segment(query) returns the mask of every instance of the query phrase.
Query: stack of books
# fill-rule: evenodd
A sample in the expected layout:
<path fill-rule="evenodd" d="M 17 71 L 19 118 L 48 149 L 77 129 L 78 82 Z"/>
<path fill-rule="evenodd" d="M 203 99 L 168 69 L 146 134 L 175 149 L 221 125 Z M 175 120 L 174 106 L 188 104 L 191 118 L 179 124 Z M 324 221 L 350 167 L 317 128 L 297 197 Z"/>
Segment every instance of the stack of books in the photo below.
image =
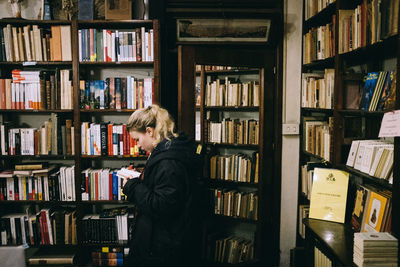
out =
<path fill-rule="evenodd" d="M 360 267 L 363 266 L 398 266 L 398 240 L 390 234 L 386 232 L 379 232 L 375 233 L 354 233 L 354 247 L 353 260 L 356 265 Z"/>

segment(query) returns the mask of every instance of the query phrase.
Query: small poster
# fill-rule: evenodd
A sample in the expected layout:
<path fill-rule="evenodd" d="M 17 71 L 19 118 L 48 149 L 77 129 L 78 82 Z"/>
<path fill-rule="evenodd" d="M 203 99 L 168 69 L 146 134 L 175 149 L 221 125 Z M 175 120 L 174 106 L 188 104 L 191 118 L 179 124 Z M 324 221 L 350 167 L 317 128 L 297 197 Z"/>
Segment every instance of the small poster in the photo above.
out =
<path fill-rule="evenodd" d="M 329 221 L 344 223 L 345 217 L 347 195 L 349 175 L 347 172 L 335 169 L 319 168 L 315 168 L 314 173 L 310 204 L 310 212 L 309 217 L 311 218 Z"/>

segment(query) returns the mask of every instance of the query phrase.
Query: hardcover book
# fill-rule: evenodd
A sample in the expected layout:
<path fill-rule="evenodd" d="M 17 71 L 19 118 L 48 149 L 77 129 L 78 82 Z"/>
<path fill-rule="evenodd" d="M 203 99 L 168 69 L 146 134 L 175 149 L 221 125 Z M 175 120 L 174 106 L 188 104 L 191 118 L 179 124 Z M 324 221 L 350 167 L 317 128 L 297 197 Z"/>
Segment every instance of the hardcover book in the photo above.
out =
<path fill-rule="evenodd" d="M 93 4 L 93 0 L 79 0 L 78 17 L 79 20 L 93 20 L 93 15 L 94 9 Z"/>
<path fill-rule="evenodd" d="M 367 215 L 364 222 L 364 228 L 361 230 L 364 232 L 380 232 L 383 218 L 388 199 L 382 195 L 375 192 L 371 192 L 367 208 Z"/>
<path fill-rule="evenodd" d="M 369 106 L 378 80 L 379 74 L 379 72 L 369 72 L 367 76 L 366 82 L 365 82 L 363 94 L 360 105 L 360 109 L 368 111 L 369 110 Z"/>

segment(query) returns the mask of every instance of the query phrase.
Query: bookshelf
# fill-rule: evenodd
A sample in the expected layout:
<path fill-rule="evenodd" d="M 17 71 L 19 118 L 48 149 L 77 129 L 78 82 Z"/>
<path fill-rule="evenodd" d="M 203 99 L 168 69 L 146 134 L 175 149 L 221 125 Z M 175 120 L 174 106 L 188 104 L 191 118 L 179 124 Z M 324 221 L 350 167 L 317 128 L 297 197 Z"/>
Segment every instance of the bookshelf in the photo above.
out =
<path fill-rule="evenodd" d="M 44 38 L 47 33 L 51 37 L 53 32 L 51 32 L 52 27 L 65 26 L 69 27 L 70 42 L 68 43 L 71 59 L 62 61 L 27 59 L 18 61 L 4 57 L 0 68 L 1 78 L 11 79 L 12 70 L 17 69 L 24 71 L 48 71 L 51 75 L 53 70 L 69 70 L 68 77 L 70 88 L 69 106 L 61 108 L 60 103 L 56 101 L 56 108 L 47 108 L 13 109 L 6 107 L 0 109 L 1 124 L 13 120 L 15 127 L 28 127 L 40 128 L 41 124 L 51 118 L 57 117 L 65 126 L 65 120 L 70 120 L 72 129 L 70 133 L 73 154 L 67 154 L 59 151 L 58 154 L 46 153 L 39 153 L 32 155 L 18 155 L 0 154 L 1 171 L 13 169 L 14 164 L 39 161 L 64 166 L 74 166 L 73 172 L 74 190 L 74 201 L 42 200 L 0 200 L 0 217 L 16 212 L 25 213 L 25 209 L 29 208 L 34 214 L 44 208 L 64 207 L 76 211 L 76 227 L 75 242 L 69 245 L 75 248 L 86 247 L 101 248 L 101 246 L 127 246 L 127 244 L 92 242 L 82 242 L 85 231 L 82 219 L 87 214 L 99 214 L 103 209 L 110 208 L 134 207 L 126 200 L 83 200 L 81 195 L 82 177 L 82 172 L 88 168 L 99 170 L 104 168 L 117 169 L 132 164 L 136 166 L 145 163 L 147 155 L 133 154 L 129 151 L 96 155 L 90 154 L 83 154 L 81 141 L 82 135 L 82 123 L 87 122 L 97 124 L 108 122 L 118 125 L 125 123 L 130 115 L 138 108 L 150 104 L 142 101 L 143 91 L 137 93 L 136 100 L 138 104 L 134 103 L 133 94 L 131 103 L 123 107 L 116 105 L 104 109 L 94 108 L 85 102 L 93 100 L 84 98 L 85 88 L 83 81 L 104 81 L 108 78 L 120 78 L 132 76 L 130 89 L 139 91 L 139 85 L 144 88 L 144 79 L 147 79 L 150 91 L 145 91 L 151 95 L 147 100 L 153 103 L 160 103 L 160 70 L 161 66 L 160 51 L 160 37 L 158 20 L 143 20 L 103 21 L 99 20 L 87 21 L 56 21 L 0 19 L 1 29 L 11 27 L 22 28 L 28 26 L 38 25 Z M 84 48 L 83 44 L 82 31 L 96 29 L 102 33 L 106 30 L 111 33 L 121 32 L 121 39 L 126 41 L 126 49 L 133 44 L 124 38 L 133 38 L 133 32 L 137 32 L 147 37 L 140 54 L 147 53 L 141 60 L 131 57 L 130 52 L 115 54 L 111 61 L 100 57 L 91 58 L 92 61 L 84 61 L 82 56 Z M 85 264 L 88 255 L 80 255 L 79 264 Z M 32 246 L 37 248 L 57 246 L 39 243 Z M 95 47 L 87 48 L 92 57 Z M 67 36 L 62 35 L 62 40 L 65 41 Z M 123 148 L 131 149 L 132 145 Z M 105 47 L 98 46 L 101 50 Z M 91 40 L 88 35 L 87 41 Z M 63 247 L 67 245 L 56 245 Z"/>
<path fill-rule="evenodd" d="M 392 108 L 361 109 L 360 102 L 364 92 L 365 77 L 372 72 L 382 72 L 396 71 L 395 81 L 399 79 L 399 59 L 398 8 L 390 14 L 385 12 L 398 1 L 388 1 L 381 7 L 381 28 L 380 36 L 371 29 L 377 29 L 367 17 L 363 17 L 358 27 L 353 28 L 351 41 L 343 37 L 347 29 L 344 25 L 343 18 L 351 19 L 350 15 L 359 14 L 369 14 L 371 6 L 369 2 L 363 0 L 350 2 L 341 0 L 331 1 L 323 1 L 323 5 L 319 6 L 317 1 L 306 0 L 302 2 L 304 7 L 303 28 L 303 38 L 302 93 L 306 90 L 304 81 L 307 77 L 321 73 L 326 69 L 333 69 L 334 77 L 332 105 L 331 110 L 318 107 L 319 102 L 313 107 L 305 105 L 303 98 L 301 108 L 301 119 L 304 136 L 313 121 L 323 121 L 328 122 L 329 143 L 324 149 L 329 149 L 329 153 L 322 156 L 308 150 L 305 137 L 301 140 L 300 165 L 304 165 L 308 162 L 318 162 L 322 165 L 346 171 L 350 174 L 349 186 L 346 207 L 345 223 L 341 224 L 307 218 L 303 219 L 300 209 L 300 205 L 309 205 L 309 200 L 304 196 L 305 180 L 302 175 L 302 171 L 299 172 L 299 188 L 298 233 L 301 227 L 305 227 L 305 237 L 297 233 L 296 248 L 304 247 L 308 266 L 319 266 L 314 261 L 314 248 L 320 250 L 330 261 L 333 266 L 353 266 L 353 240 L 354 230 L 351 222 L 356 192 L 359 185 L 370 185 L 379 190 L 388 190 L 392 193 L 391 202 L 393 208 L 390 215 L 392 219 L 391 233 L 398 238 L 400 233 L 399 214 L 395 209 L 399 204 L 399 166 L 398 162 L 399 152 L 399 144 L 398 137 L 394 138 L 393 183 L 388 182 L 388 178 L 378 178 L 365 172 L 361 172 L 359 168 L 346 165 L 352 141 L 377 139 L 381 121 L 384 113 L 399 107 L 398 98 Z M 328 28 L 333 30 L 331 35 L 324 35 Z M 400 90 L 397 82 L 395 88 L 396 96 Z M 314 37 L 309 37 L 310 32 L 314 32 Z M 318 95 L 325 89 L 321 86 Z M 326 50 L 334 53 L 327 55 Z M 323 79 L 323 75 L 319 74 L 319 79 Z M 353 94 L 357 89 L 359 94 Z M 351 103 L 358 98 L 358 102 Z M 316 43 L 322 44 L 319 48 Z M 382 97 L 377 95 L 378 100 Z"/>
<path fill-rule="evenodd" d="M 208 266 L 227 266 L 229 259 L 214 258 L 215 253 L 218 249 L 216 244 L 225 241 L 215 238 L 238 237 L 254 242 L 254 256 L 244 262 L 234 264 L 234 266 L 248 266 L 257 265 L 263 262 L 273 262 L 277 261 L 278 249 L 277 242 L 279 235 L 274 235 L 274 229 L 279 229 L 279 213 L 271 207 L 279 207 L 279 194 L 272 193 L 278 188 L 280 182 L 276 173 L 280 160 L 274 149 L 274 144 L 279 143 L 279 135 L 275 132 L 278 123 L 277 116 L 280 104 L 274 105 L 269 104 L 279 99 L 279 94 L 276 88 L 276 78 L 274 71 L 276 52 L 273 48 L 252 50 L 246 46 L 238 48 L 226 47 L 200 47 L 188 45 L 179 45 L 178 50 L 178 128 L 194 137 L 201 147 L 204 158 L 204 181 L 210 192 L 210 214 L 205 223 L 204 230 L 203 259 Z M 259 154 L 259 163 L 251 168 L 258 168 L 258 180 L 251 174 L 250 179 L 244 182 L 243 176 L 226 175 L 219 172 L 224 168 L 221 162 L 227 162 L 239 154 L 247 155 L 249 162 L 254 163 L 255 153 Z M 257 142 L 231 138 L 233 124 L 226 127 L 215 140 L 213 133 L 218 136 L 220 126 L 231 123 L 230 119 L 238 124 L 246 120 L 258 120 Z M 232 204 L 233 211 L 231 212 L 229 203 L 224 203 L 231 198 L 234 203 L 235 195 L 242 192 L 255 193 L 258 199 L 254 203 L 258 208 L 256 217 L 244 217 L 241 209 L 238 214 Z M 229 93 L 238 83 L 243 84 L 249 82 L 253 85 L 250 89 L 259 90 L 259 104 L 251 104 L 233 103 Z M 218 90 L 218 84 L 224 88 L 219 97 L 215 95 Z M 221 103 L 214 103 L 213 97 L 220 99 Z M 213 123 L 219 125 L 215 130 Z M 215 69 L 210 66 L 222 66 Z"/>

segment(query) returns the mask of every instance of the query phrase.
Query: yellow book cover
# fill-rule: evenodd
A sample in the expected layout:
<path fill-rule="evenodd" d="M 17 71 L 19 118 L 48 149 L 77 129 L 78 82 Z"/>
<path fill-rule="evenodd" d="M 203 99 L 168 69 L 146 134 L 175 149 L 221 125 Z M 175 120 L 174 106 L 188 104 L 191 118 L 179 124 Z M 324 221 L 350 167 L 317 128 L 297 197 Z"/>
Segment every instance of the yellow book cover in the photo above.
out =
<path fill-rule="evenodd" d="M 345 217 L 347 195 L 349 175 L 347 172 L 335 169 L 315 168 L 314 172 L 311 196 L 310 205 L 310 212 L 309 217 L 311 218 L 343 223 L 344 223 Z"/>
<path fill-rule="evenodd" d="M 381 228 L 381 226 L 387 202 L 387 198 L 375 192 L 371 191 L 371 193 L 368 205 L 367 211 L 367 215 L 365 219 L 365 222 L 363 232 L 380 232 Z"/>

